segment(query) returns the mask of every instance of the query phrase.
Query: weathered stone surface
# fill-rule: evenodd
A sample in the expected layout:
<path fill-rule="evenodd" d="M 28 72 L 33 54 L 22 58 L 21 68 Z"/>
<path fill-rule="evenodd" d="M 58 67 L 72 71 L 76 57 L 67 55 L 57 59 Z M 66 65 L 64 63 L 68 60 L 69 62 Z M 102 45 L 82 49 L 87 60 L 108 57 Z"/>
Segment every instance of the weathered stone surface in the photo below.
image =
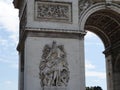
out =
<path fill-rule="evenodd" d="M 84 76 L 84 54 L 79 51 L 83 51 L 83 40 L 75 39 L 69 39 L 55 38 L 33 37 L 27 37 L 25 44 L 25 61 L 26 65 L 25 66 L 25 72 L 24 76 L 25 82 L 25 87 L 24 85 L 25 90 L 42 90 L 43 88 L 40 83 L 39 73 L 40 73 L 39 65 L 41 61 L 41 58 L 43 54 L 43 49 L 46 44 L 52 44 L 53 41 L 56 41 L 58 45 L 64 45 L 64 46 L 67 56 L 68 67 L 70 72 L 68 85 L 66 86 L 67 90 L 76 90 L 74 89 L 84 90 L 85 83 Z M 61 90 L 59 86 L 56 86 L 57 89 L 54 90 Z M 48 88 L 47 86 L 46 90 Z M 34 84 L 34 88 L 33 86 Z"/>
<path fill-rule="evenodd" d="M 19 89 L 20 90 L 75 90 L 85 90 L 85 78 L 84 55 L 84 36 L 86 33 L 86 29 L 96 34 L 100 37 L 103 42 L 106 49 L 104 53 L 106 57 L 107 79 L 108 90 L 119 90 L 120 78 L 119 79 L 120 71 L 119 55 L 120 47 L 120 9 L 120 0 L 14 0 L 14 6 L 19 9 L 20 25 L 20 39 L 18 46 L 20 61 L 20 71 L 19 78 L 20 76 L 19 84 L 20 82 Z M 51 66 L 52 64 L 48 65 L 48 62 L 45 63 L 45 65 L 40 65 L 44 62 L 49 60 L 48 58 L 43 58 L 45 53 L 44 49 L 47 44 L 53 53 L 54 49 L 52 45 L 54 46 L 53 41 L 57 42 L 56 46 L 58 51 L 62 52 L 64 57 L 58 57 L 59 55 L 57 54 L 57 59 L 55 59 L 54 55 L 46 55 L 51 57 L 50 61 L 53 60 L 56 65 Z M 61 72 L 61 68 L 65 68 L 66 71 L 63 73 Z M 64 62 L 57 64 L 59 60 L 64 61 Z M 54 75 L 48 72 L 55 72 Z M 64 79 L 64 80 L 60 78 L 65 75 Z M 50 75 L 50 79 L 46 78 Z M 46 83 L 46 80 L 51 81 Z M 60 76 L 61 73 L 64 75 Z M 58 76 L 59 80 L 56 78 Z M 45 72 L 48 69 L 46 73 Z M 58 83 L 55 82 L 60 82 Z"/>
<path fill-rule="evenodd" d="M 45 21 L 50 22 L 48 21 L 53 22 L 51 21 L 59 22 L 68 23 L 72 23 L 72 3 L 68 2 L 64 3 L 66 2 L 50 2 L 46 1 L 48 2 L 43 1 L 45 2 L 41 1 L 35 1 L 35 20 L 41 21 Z"/>

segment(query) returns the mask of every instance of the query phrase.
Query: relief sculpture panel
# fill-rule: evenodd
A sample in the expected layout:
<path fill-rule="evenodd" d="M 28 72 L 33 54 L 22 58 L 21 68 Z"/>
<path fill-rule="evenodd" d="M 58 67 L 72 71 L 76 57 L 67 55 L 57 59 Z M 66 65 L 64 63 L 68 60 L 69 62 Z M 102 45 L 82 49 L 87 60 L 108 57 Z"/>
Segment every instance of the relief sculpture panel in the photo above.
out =
<path fill-rule="evenodd" d="M 82 12 L 83 12 L 93 4 L 93 1 L 91 0 L 79 0 L 79 12 L 80 16 Z"/>
<path fill-rule="evenodd" d="M 43 53 L 41 57 L 40 65 L 39 66 L 40 73 L 39 74 L 41 82 L 41 86 L 44 87 L 52 87 L 50 86 L 55 87 L 53 86 L 58 87 L 66 87 L 68 85 L 70 74 L 69 67 L 68 69 L 67 55 L 64 48 L 64 45 L 57 45 L 56 41 L 53 41 L 52 45 L 50 45 L 46 44 L 43 49 Z"/>
<path fill-rule="evenodd" d="M 50 2 L 46 1 L 36 1 L 35 4 L 35 20 L 44 21 L 52 21 L 63 22 L 67 23 L 65 22 L 71 23 L 72 21 L 72 11 L 71 13 L 72 4 L 70 3 L 56 2 L 52 2 L 48 1 Z"/>

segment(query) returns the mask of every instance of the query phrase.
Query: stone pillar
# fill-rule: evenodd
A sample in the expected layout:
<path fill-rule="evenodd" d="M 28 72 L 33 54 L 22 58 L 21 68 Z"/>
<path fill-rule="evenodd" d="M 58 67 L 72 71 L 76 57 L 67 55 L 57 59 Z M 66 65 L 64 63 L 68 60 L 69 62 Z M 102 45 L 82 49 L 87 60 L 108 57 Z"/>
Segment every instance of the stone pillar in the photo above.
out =
<path fill-rule="evenodd" d="M 107 82 L 107 90 L 114 90 L 113 87 L 113 70 L 112 61 L 112 57 L 113 56 L 109 55 L 107 56 L 106 57 L 106 68 Z"/>
<path fill-rule="evenodd" d="M 20 25 L 20 35 L 18 47 L 18 50 L 20 54 L 20 69 L 19 73 L 20 79 L 20 84 L 19 90 L 85 90 L 85 75 L 84 54 L 84 37 L 85 33 L 83 30 L 79 30 L 79 19 L 78 0 L 14 0 L 14 6 L 19 9 Z"/>
<path fill-rule="evenodd" d="M 114 65 L 113 76 L 114 90 L 119 90 L 120 88 L 120 44 L 117 46 L 116 44 L 117 48 L 114 49 L 113 58 L 114 56 L 114 64 L 113 62 Z"/>
<path fill-rule="evenodd" d="M 26 38 L 25 45 L 25 58 L 24 77 L 24 90 L 85 90 L 85 81 L 84 55 L 84 40 L 82 36 L 81 38 L 81 34 L 65 33 L 56 33 L 36 32 L 29 32 Z"/>
<path fill-rule="evenodd" d="M 108 90 L 119 90 L 120 88 L 120 49 L 119 44 L 117 45 L 112 45 L 114 46 L 110 48 L 107 52 L 106 54 L 105 52 L 106 58 L 106 67 L 107 71 L 106 69 L 107 73 L 107 86 Z"/>

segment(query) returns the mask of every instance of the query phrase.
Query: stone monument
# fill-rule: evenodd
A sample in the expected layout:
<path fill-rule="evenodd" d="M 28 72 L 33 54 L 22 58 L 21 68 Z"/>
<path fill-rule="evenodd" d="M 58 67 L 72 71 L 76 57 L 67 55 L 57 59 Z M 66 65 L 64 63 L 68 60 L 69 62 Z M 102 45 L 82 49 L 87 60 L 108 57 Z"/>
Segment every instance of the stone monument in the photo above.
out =
<path fill-rule="evenodd" d="M 15 8 L 19 9 L 20 28 L 19 33 L 19 43 L 17 49 L 19 52 L 19 90 L 85 90 L 85 76 L 84 53 L 84 36 L 87 30 L 92 32 L 98 35 L 102 40 L 105 47 L 105 51 L 104 52 L 106 60 L 107 80 L 107 86 L 108 90 L 119 90 L 120 88 L 120 31 L 120 0 L 15 0 L 13 1 Z"/>
<path fill-rule="evenodd" d="M 84 39 L 85 32 L 81 30 L 79 30 L 79 23 L 78 4 L 78 0 L 15 0 L 14 3 L 15 7 L 19 8 L 20 26 L 20 41 L 18 47 L 19 52 L 20 56 L 20 65 L 19 86 L 19 90 L 85 90 L 85 83 L 84 52 Z"/>

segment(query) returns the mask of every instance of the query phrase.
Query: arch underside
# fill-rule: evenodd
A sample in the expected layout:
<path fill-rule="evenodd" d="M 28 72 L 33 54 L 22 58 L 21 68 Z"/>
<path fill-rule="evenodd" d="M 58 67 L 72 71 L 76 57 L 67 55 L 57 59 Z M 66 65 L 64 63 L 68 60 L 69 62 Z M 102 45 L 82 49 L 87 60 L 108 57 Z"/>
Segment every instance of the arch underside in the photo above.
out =
<path fill-rule="evenodd" d="M 99 11 L 98 11 L 89 16 L 89 17 L 86 22 L 85 26 L 85 30 L 91 31 L 92 32 L 98 35 L 102 40 L 104 44 L 105 48 L 106 48 L 114 44 L 119 42 L 120 40 L 120 15 L 110 10 L 101 10 Z"/>
<path fill-rule="evenodd" d="M 90 15 L 87 20 L 85 26 L 85 30 L 91 31 L 92 32 L 99 36 L 100 38 L 103 42 L 104 46 L 106 50 L 111 47 L 115 50 L 113 51 L 112 52 L 114 59 L 115 62 L 116 58 L 120 52 L 120 14 L 117 13 L 111 10 L 102 9 L 104 10 L 100 10 Z M 120 65 L 116 65 L 118 61 L 116 61 L 113 66 L 120 66 Z"/>
<path fill-rule="evenodd" d="M 120 86 L 120 76 L 119 78 L 120 74 L 120 14 L 109 9 L 102 9 L 104 10 L 100 10 L 95 12 L 89 16 L 85 24 L 85 30 L 91 31 L 92 32 L 99 36 L 103 42 L 105 48 L 105 52 L 104 52 L 106 56 L 106 60 L 107 58 L 107 57 L 111 56 L 112 57 L 111 60 L 111 64 L 109 60 L 107 61 L 106 62 L 108 66 L 107 69 L 107 77 L 108 81 L 107 82 L 108 86 L 108 90 L 115 90 L 119 90 Z M 113 88 L 111 89 L 111 85 L 114 85 L 112 86 Z M 113 67 L 111 68 L 109 70 L 109 67 Z"/>

